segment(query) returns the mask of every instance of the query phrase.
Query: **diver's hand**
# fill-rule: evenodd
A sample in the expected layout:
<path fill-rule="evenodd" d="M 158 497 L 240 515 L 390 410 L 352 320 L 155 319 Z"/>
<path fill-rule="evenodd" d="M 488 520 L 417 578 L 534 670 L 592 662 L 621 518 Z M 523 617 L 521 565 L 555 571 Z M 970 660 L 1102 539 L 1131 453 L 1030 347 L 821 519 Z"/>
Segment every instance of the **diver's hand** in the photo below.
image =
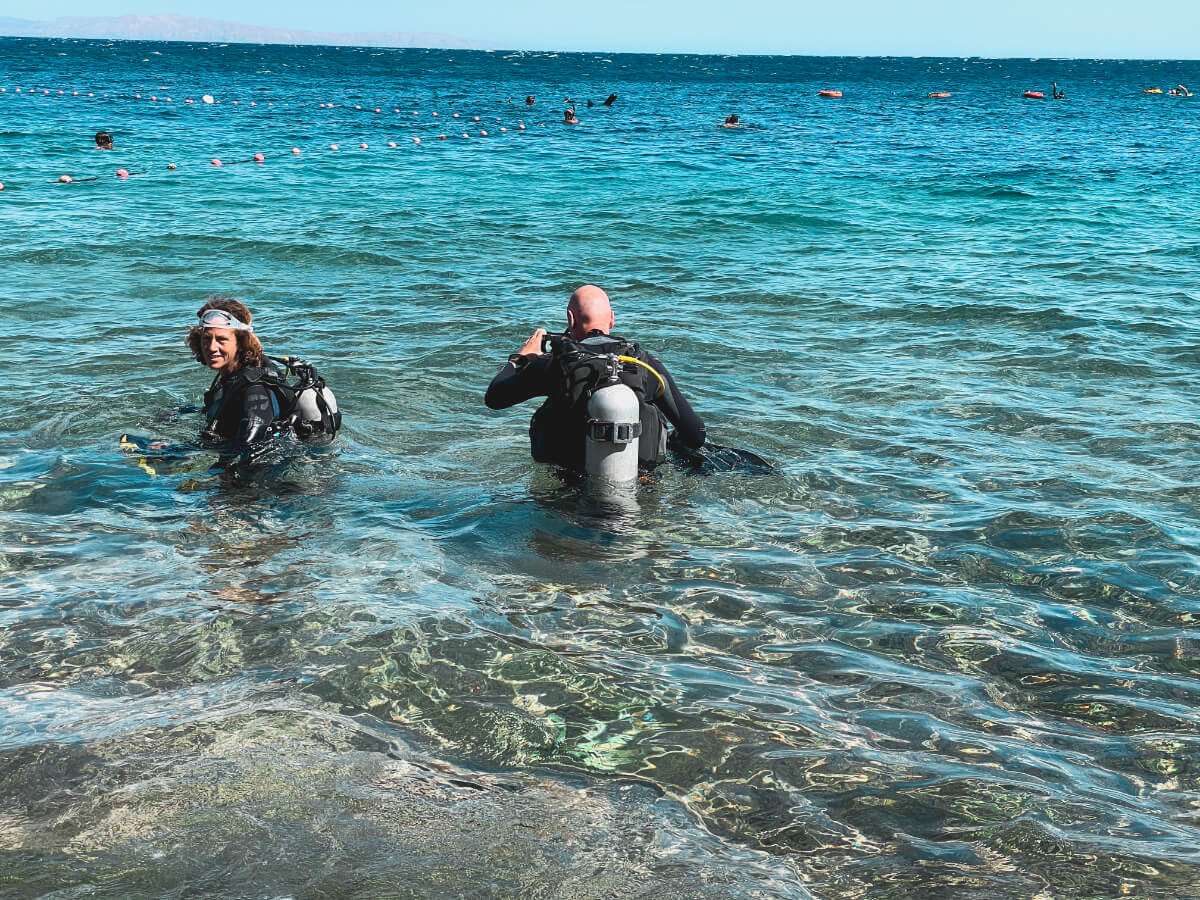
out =
<path fill-rule="evenodd" d="M 523 356 L 537 356 L 541 354 L 542 338 L 547 334 L 546 329 L 539 327 L 516 353 Z"/>

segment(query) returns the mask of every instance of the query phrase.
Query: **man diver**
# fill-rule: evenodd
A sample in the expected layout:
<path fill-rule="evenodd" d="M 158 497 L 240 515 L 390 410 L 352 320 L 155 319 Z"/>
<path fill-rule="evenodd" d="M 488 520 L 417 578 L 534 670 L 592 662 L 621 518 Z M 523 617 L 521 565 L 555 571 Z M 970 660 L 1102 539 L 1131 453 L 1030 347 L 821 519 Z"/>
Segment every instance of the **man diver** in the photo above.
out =
<path fill-rule="evenodd" d="M 664 420 L 675 427 L 675 438 L 688 448 L 698 449 L 705 443 L 705 425 L 680 393 L 663 362 L 610 332 L 616 320 L 608 296 L 598 286 L 588 284 L 574 291 L 567 306 L 567 329 L 562 338 L 550 338 L 551 346 L 571 346 L 570 352 L 542 352 L 546 329 L 538 328 L 492 380 L 485 394 L 485 405 L 498 411 L 538 396 L 547 398 L 532 418 L 530 426 L 531 454 L 536 461 L 555 465 L 575 473 L 584 472 L 588 392 L 587 375 L 579 375 L 592 361 L 614 355 L 631 357 L 639 363 L 625 365 L 620 379 L 634 390 L 640 407 L 639 468 L 647 472 L 665 460 L 667 437 Z"/>
<path fill-rule="evenodd" d="M 326 435 L 332 440 L 342 421 L 332 394 L 309 364 L 296 360 L 286 360 L 289 370 L 301 375 L 301 384 L 289 386 L 283 373 L 267 355 L 253 330 L 251 310 L 237 300 L 217 298 L 207 301 L 197 313 L 200 323 L 189 328 L 186 342 L 195 359 L 217 373 L 204 396 L 205 428 L 201 435 L 201 445 L 221 450 L 220 467 L 235 468 L 252 464 L 271 448 L 271 439 L 289 429 L 299 439 L 308 441 Z"/>

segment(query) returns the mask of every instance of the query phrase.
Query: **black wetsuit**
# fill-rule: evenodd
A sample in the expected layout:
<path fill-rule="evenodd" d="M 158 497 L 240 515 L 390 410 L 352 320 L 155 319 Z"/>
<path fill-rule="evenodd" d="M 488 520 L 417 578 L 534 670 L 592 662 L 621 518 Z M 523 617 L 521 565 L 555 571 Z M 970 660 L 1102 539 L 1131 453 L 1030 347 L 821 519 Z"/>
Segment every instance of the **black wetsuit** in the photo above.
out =
<path fill-rule="evenodd" d="M 535 460 L 579 472 L 584 470 L 586 450 L 586 404 L 572 403 L 564 394 L 563 362 L 552 354 L 542 354 L 519 368 L 511 361 L 494 377 L 485 394 L 485 403 L 490 409 L 501 410 L 535 397 L 548 397 L 534 415 L 530 425 L 531 454 Z M 635 355 L 662 375 L 667 390 L 655 400 L 658 384 L 654 375 L 640 367 L 622 378 L 638 395 L 642 428 L 639 440 L 639 466 L 651 470 L 665 459 L 666 434 L 663 417 L 675 427 L 677 439 L 690 448 L 700 448 L 705 442 L 705 426 L 681 394 L 662 362 L 650 354 L 639 350 Z M 626 352 L 627 345 L 623 340 L 596 332 L 579 345 L 597 353 Z"/>
<path fill-rule="evenodd" d="M 271 385 L 283 379 L 278 370 L 270 363 L 265 367 L 244 367 L 229 375 L 217 374 L 204 397 L 204 412 L 207 424 L 200 441 L 206 446 L 221 449 L 221 465 L 249 463 L 266 448 L 275 431 L 274 426 L 280 413 L 279 401 Z"/>

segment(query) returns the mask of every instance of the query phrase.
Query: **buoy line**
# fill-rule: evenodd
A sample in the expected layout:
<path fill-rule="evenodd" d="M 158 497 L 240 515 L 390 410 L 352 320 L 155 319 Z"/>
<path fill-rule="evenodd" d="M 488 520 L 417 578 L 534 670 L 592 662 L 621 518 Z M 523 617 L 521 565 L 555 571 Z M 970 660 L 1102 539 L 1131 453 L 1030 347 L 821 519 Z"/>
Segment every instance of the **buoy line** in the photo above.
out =
<path fill-rule="evenodd" d="M 199 98 L 185 97 L 181 107 L 173 96 L 149 91 L 113 92 L 54 89 L 46 87 L 13 86 L 0 88 L 0 95 L 21 95 L 38 100 L 53 99 L 161 104 L 174 104 L 177 111 L 184 107 L 249 107 L 289 109 L 294 115 L 295 109 L 312 108 L 385 115 L 389 108 L 392 114 L 405 116 L 406 123 L 428 133 L 409 136 L 413 148 L 423 147 L 425 140 L 449 141 L 452 137 L 462 140 L 493 137 L 511 132 L 518 134 L 529 130 L 523 118 L 505 123 L 505 118 L 492 112 L 476 114 L 468 111 L 445 111 L 422 109 L 410 109 L 410 105 L 346 103 L 326 101 L 296 103 L 280 100 L 247 100 L 241 98 L 224 101 L 211 94 L 203 94 Z M 74 184 L 95 182 L 110 177 L 125 180 L 135 175 L 153 174 L 145 165 L 136 172 L 123 167 L 111 173 L 77 175 L 61 174 L 46 184 Z M 248 162 L 266 162 L 265 154 L 257 153 L 248 159 L 227 161 L 215 156 L 209 160 L 210 167 L 222 168 Z M 439 122 L 477 126 L 477 132 L 464 131 L 453 136 Z M 334 142 L 327 145 L 329 152 L 339 152 L 341 144 Z M 169 171 L 179 170 L 179 164 L 170 161 L 164 168 Z M 386 140 L 387 149 L 398 149 L 397 140 Z M 371 149 L 367 141 L 359 141 L 358 149 L 364 151 Z M 302 152 L 299 147 L 290 147 L 292 156 L 300 156 Z M 9 181 L 7 188 L 17 187 L 17 183 Z M 0 181 L 0 191 L 6 190 L 6 184 Z M 545 128 L 545 122 L 538 122 L 536 127 Z"/>
<path fill-rule="evenodd" d="M 124 181 L 134 176 L 153 175 L 157 171 L 179 171 L 181 166 L 175 162 L 169 162 L 161 169 L 144 167 L 135 171 L 123 166 L 104 174 L 91 173 L 83 175 L 61 174 L 44 184 L 78 184 L 91 183 L 113 178 Z M 224 169 L 231 166 L 249 163 L 265 164 L 269 160 L 266 153 L 259 151 L 246 158 L 226 160 L 216 155 L 208 159 L 208 167 Z M 300 146 L 293 146 L 279 153 L 281 157 L 296 159 L 304 155 L 305 151 Z M 326 154 L 341 153 L 341 144 L 334 142 L 326 145 Z M 421 136 L 411 136 L 411 145 L 415 148 L 422 148 L 424 144 Z M 401 145 L 395 140 L 388 140 L 383 151 L 399 149 Z M 357 146 L 358 151 L 369 151 L 372 147 L 367 141 L 360 141 Z M 514 132 L 518 134 L 527 130 L 526 123 L 519 121 Z M 482 127 L 476 134 L 480 137 L 490 137 L 493 133 Z M 0 191 L 17 186 L 15 182 L 0 183 Z M 441 133 L 436 136 L 438 140 L 447 141 L 452 135 Z M 476 135 L 463 131 L 460 138 L 470 140 Z M 510 129 L 501 125 L 497 132 L 508 133 Z M 119 153 L 105 149 L 104 153 Z M 543 128 L 545 123 L 539 123 Z M 320 153 L 321 147 L 316 152 Z"/>

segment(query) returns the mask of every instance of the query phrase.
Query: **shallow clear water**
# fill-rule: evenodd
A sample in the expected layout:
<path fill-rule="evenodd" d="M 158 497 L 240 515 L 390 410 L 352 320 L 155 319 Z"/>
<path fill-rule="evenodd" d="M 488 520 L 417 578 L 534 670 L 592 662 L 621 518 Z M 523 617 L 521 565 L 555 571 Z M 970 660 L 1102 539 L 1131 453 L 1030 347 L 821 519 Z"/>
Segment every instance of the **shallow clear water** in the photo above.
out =
<path fill-rule="evenodd" d="M 1200 247 L 1194 162 L 1200 101 L 1141 94 L 1146 86 L 1200 85 L 1200 63 L 823 59 L 546 55 L 0 40 L 1 361 L 7 376 L 0 432 L 0 887 L 19 897 L 93 888 L 104 894 L 622 896 L 652 883 L 679 896 L 1200 897 L 1200 681 L 1196 303 Z M 529 462 L 525 430 L 532 406 L 491 414 L 481 402 L 489 378 L 536 325 L 559 328 L 569 291 L 590 280 L 610 290 L 622 332 L 663 357 L 719 443 L 750 447 L 777 463 L 777 474 L 696 476 L 669 467 L 630 511 L 606 512 Z M 172 469 L 118 450 L 123 432 L 189 440 L 199 423 L 170 411 L 196 401 L 209 379 L 181 344 L 188 319 L 211 292 L 248 301 L 269 352 L 307 355 L 337 390 L 347 424 L 334 449 L 273 466 L 246 485 L 222 485 L 201 456 Z M 1054 79 L 1069 95 L 1063 103 L 1022 100 Z M 559 126 L 563 97 L 577 98 L 582 125 Z M 114 154 L 88 149 L 99 127 L 116 135 Z M 266 163 L 212 167 L 261 152 Z M 715 127 L 731 111 L 750 128 Z M 613 109 L 584 107 L 616 91 Z"/>

